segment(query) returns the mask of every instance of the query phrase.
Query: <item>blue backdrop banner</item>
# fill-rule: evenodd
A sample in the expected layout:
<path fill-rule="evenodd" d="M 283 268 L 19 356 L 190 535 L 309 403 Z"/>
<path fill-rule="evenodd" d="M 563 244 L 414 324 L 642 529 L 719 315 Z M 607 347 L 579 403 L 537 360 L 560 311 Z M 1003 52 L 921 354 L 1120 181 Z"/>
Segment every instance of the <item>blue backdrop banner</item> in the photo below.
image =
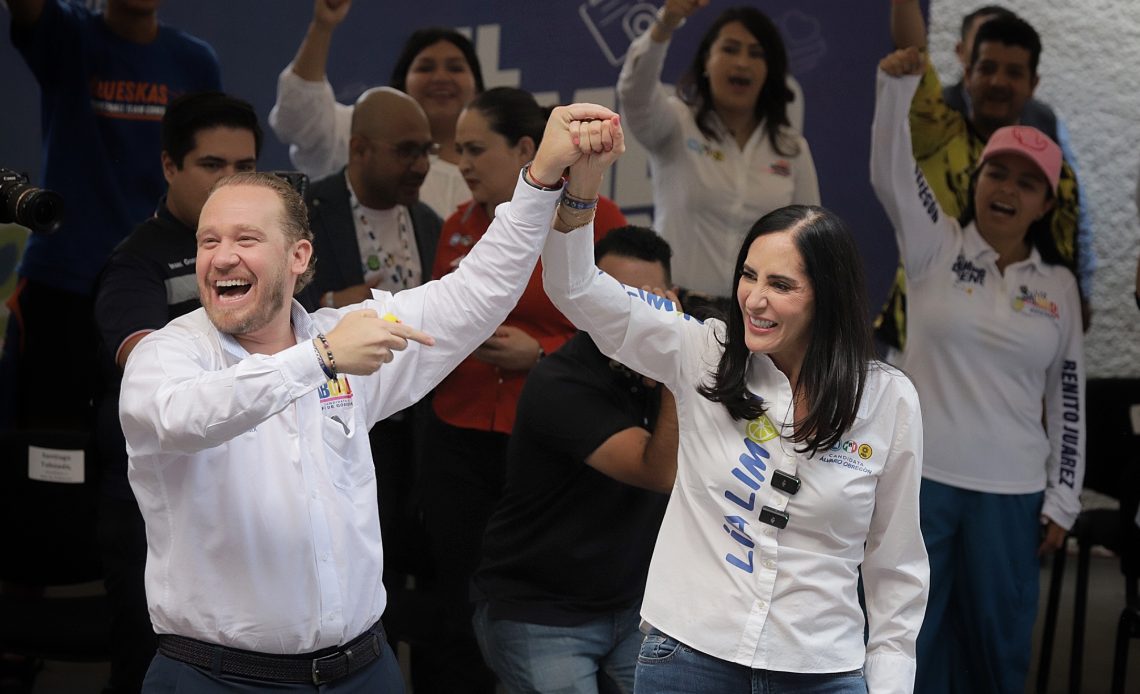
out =
<path fill-rule="evenodd" d="M 534 92 L 542 103 L 589 101 L 616 106 L 614 85 L 630 41 L 651 24 L 658 4 L 632 0 L 495 0 L 491 2 L 444 0 L 409 4 L 356 0 L 347 21 L 337 30 L 327 72 L 338 98 L 349 103 L 366 87 L 388 83 L 392 64 L 409 32 L 429 24 L 456 27 L 474 39 L 488 86 L 517 86 Z M 869 139 L 877 61 L 891 49 L 888 28 L 889 2 L 826 2 L 822 0 L 771 0 L 756 4 L 780 26 L 788 47 L 791 71 L 804 93 L 805 133 L 815 159 L 823 204 L 843 215 L 855 232 L 864 255 L 872 301 L 876 306 L 885 294 L 896 262 L 893 235 L 868 182 Z M 274 101 L 277 76 L 294 54 L 311 17 L 312 3 L 300 0 L 167 0 L 161 7 L 161 19 L 210 42 L 219 53 L 226 90 L 253 102 L 264 122 Z M 32 76 L 8 40 L 0 45 L 0 72 L 6 104 L 0 111 L 0 165 L 37 174 L 40 164 L 38 91 Z M 607 191 L 635 222 L 651 222 L 652 203 L 646 153 L 634 142 L 607 182 Z M 663 76 L 669 82 L 680 76 L 706 26 L 724 9 L 736 3 L 714 0 L 676 33 Z M 270 134 L 263 151 L 261 168 L 289 168 L 286 148 Z M 2 28 L 7 35 L 8 14 L 0 12 Z"/>

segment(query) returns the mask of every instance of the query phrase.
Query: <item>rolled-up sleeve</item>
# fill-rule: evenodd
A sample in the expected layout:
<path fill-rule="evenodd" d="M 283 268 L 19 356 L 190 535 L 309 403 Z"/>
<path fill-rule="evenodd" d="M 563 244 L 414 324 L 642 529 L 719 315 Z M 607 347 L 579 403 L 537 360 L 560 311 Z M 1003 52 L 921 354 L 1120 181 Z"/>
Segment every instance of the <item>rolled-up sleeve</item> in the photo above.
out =
<path fill-rule="evenodd" d="M 279 76 L 276 102 L 269 115 L 269 124 L 279 139 L 289 146 L 290 159 L 297 168 L 313 179 L 323 178 L 338 171 L 347 164 L 351 124 L 352 107 L 337 102 L 331 86 L 327 80 L 309 81 L 297 76 L 290 63 Z"/>

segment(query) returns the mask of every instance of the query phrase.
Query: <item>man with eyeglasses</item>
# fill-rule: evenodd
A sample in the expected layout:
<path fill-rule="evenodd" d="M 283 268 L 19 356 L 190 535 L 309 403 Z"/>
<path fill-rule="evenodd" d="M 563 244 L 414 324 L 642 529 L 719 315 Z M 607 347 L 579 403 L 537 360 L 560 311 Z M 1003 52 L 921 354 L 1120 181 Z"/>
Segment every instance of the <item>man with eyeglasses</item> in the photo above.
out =
<path fill-rule="evenodd" d="M 442 221 L 429 207 L 419 201 L 419 192 L 430 166 L 428 155 L 435 150 L 427 117 L 417 102 L 399 90 L 383 87 L 365 91 L 354 106 L 348 165 L 339 172 L 312 184 L 308 201 L 317 263 L 313 286 L 322 306 L 338 308 L 365 300 L 373 288 L 395 292 L 422 284 L 434 256 Z"/>
<path fill-rule="evenodd" d="M 369 299 L 373 288 L 395 293 L 428 281 L 443 220 L 418 197 L 429 168 L 429 156 L 439 148 L 432 138 L 428 118 L 420 105 L 408 95 L 390 87 L 380 87 L 363 92 L 353 110 L 348 165 L 339 172 L 311 184 L 307 199 L 316 260 L 312 291 L 323 306 L 339 308 Z M 425 561 L 417 529 L 416 511 L 412 504 L 416 455 L 417 407 L 411 407 L 378 423 L 368 432 L 378 479 L 385 480 L 378 487 L 380 523 L 385 543 L 384 583 L 390 591 L 391 605 L 384 618 L 391 642 L 410 642 L 414 661 L 418 640 L 414 634 L 415 627 L 433 623 L 430 615 L 423 614 L 414 595 L 403 594 L 407 581 Z"/>

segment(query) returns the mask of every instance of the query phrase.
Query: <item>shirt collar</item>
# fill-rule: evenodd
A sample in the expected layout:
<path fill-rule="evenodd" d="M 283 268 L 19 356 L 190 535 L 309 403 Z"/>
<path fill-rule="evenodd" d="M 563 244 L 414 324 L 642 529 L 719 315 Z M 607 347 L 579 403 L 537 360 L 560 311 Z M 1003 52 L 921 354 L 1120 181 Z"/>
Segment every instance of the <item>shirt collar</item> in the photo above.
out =
<path fill-rule="evenodd" d="M 750 390 L 756 395 L 762 397 L 765 391 L 775 396 L 777 391 L 791 403 L 791 389 L 789 380 L 775 365 L 767 354 L 752 354 L 749 359 L 746 382 Z M 869 391 L 872 379 L 868 373 L 856 414 L 856 420 L 866 420 L 871 416 Z M 780 414 L 772 411 L 777 398 L 773 397 L 766 400 L 766 415 L 775 423 Z M 867 365 L 868 371 L 879 367 L 872 363 Z M 784 425 L 790 427 L 794 414 Z"/>
<path fill-rule="evenodd" d="M 971 221 L 963 230 L 964 236 L 963 253 L 969 260 L 991 260 L 996 263 L 998 252 L 989 245 L 980 234 L 976 226 L 976 221 Z M 1017 267 L 1026 266 L 1037 272 L 1042 272 L 1043 261 L 1038 250 L 1034 245 L 1030 244 L 1029 249 L 1029 256 L 1024 260 L 1011 263 L 1010 267 Z"/>
<path fill-rule="evenodd" d="M 309 314 L 294 297 L 291 304 L 290 318 L 295 338 L 298 343 L 305 340 L 309 340 L 316 336 L 317 331 Z M 252 355 L 230 334 L 223 333 L 215 328 L 223 351 L 237 360 L 244 359 Z"/>
<path fill-rule="evenodd" d="M 721 142 L 729 142 L 735 144 L 735 136 L 728 128 L 715 110 L 710 109 L 708 116 L 708 122 L 717 135 Z M 766 137 L 765 130 L 766 119 L 761 119 L 751 134 L 747 142 L 749 144 L 759 137 Z"/>

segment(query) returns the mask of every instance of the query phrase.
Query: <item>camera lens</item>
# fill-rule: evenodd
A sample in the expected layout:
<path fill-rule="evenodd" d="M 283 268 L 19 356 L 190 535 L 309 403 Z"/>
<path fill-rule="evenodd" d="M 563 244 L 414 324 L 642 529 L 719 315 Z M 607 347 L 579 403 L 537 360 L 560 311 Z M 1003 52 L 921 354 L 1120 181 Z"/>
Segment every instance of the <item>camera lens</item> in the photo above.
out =
<path fill-rule="evenodd" d="M 39 233 L 50 233 L 55 231 L 62 221 L 64 204 L 62 196 L 54 192 L 35 187 L 19 179 L 6 176 L 0 183 L 0 222 L 18 224 Z"/>
<path fill-rule="evenodd" d="M 63 198 L 55 192 L 33 188 L 21 192 L 15 204 L 15 222 L 22 225 L 36 232 L 49 233 L 56 231 L 61 223 L 63 214 Z"/>

